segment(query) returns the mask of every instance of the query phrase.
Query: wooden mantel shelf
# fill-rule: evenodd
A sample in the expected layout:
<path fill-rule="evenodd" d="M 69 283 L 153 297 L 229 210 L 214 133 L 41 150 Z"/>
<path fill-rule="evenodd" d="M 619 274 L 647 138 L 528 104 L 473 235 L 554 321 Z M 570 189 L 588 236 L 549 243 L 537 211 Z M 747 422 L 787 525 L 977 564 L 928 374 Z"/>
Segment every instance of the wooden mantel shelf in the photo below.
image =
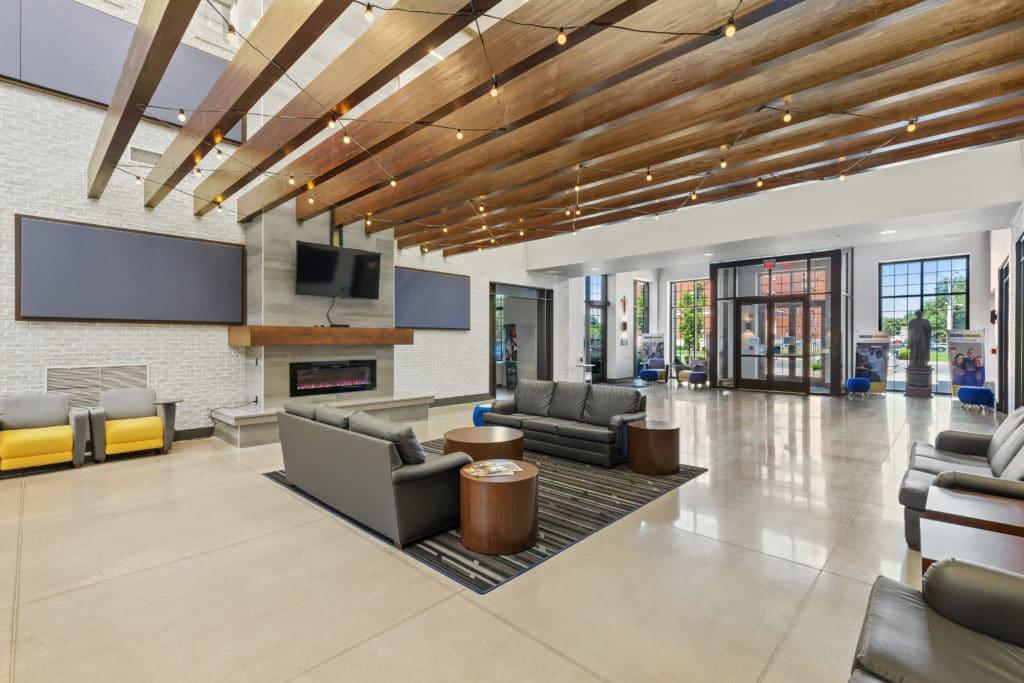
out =
<path fill-rule="evenodd" d="M 250 325 L 228 327 L 228 344 L 234 347 L 281 346 L 340 346 L 411 345 L 413 341 L 413 330 L 408 328 L 374 328 L 295 326 L 274 326 Z"/>

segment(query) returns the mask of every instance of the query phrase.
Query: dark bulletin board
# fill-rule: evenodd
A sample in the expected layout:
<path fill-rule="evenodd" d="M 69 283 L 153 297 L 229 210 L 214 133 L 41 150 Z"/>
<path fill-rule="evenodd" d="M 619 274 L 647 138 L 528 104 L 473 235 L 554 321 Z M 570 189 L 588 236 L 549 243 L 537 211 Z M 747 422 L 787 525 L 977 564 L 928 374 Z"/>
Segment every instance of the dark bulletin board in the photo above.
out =
<path fill-rule="evenodd" d="M 395 326 L 404 328 L 470 330 L 470 277 L 401 267 L 395 267 Z"/>

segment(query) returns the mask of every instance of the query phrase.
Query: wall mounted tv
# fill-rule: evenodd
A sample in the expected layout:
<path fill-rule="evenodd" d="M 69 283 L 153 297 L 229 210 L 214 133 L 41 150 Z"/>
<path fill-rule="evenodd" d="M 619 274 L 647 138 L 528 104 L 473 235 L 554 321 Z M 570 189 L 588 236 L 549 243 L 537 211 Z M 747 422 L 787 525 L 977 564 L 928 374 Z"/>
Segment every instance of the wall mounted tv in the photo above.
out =
<path fill-rule="evenodd" d="M 296 294 L 332 297 L 377 299 L 379 295 L 380 254 L 375 252 L 297 241 Z"/>
<path fill-rule="evenodd" d="M 179 237 L 170 235 L 18 215 L 15 220 L 16 318 L 20 320 L 68 320 L 89 321 L 241 324 L 245 317 L 245 245 Z"/>

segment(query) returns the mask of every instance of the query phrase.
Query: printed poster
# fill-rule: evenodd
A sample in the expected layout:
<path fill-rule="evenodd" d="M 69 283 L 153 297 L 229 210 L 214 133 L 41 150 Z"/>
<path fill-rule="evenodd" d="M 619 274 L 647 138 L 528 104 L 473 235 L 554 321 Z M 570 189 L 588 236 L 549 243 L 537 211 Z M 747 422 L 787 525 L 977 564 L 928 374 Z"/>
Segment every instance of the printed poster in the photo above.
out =
<path fill-rule="evenodd" d="M 976 387 L 985 386 L 984 330 L 952 330 L 947 332 L 948 355 L 952 388 L 952 395 L 956 398 L 959 387 L 964 386 Z"/>
<path fill-rule="evenodd" d="M 886 391 L 887 385 L 888 362 L 891 340 L 890 333 L 877 331 L 875 332 L 857 334 L 855 348 L 855 376 L 869 379 L 871 383 L 870 392 L 875 393 L 882 393 Z"/>

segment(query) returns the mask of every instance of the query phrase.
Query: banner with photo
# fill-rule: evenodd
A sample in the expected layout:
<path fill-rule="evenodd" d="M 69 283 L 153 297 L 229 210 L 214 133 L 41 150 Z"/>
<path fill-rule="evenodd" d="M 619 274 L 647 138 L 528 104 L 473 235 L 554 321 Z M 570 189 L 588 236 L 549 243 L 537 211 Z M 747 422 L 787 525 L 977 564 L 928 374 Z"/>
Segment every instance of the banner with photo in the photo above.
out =
<path fill-rule="evenodd" d="M 855 376 L 869 379 L 871 383 L 871 393 L 884 393 L 887 388 L 888 362 L 891 342 L 891 335 L 886 332 L 877 331 L 875 332 L 858 334 L 855 346 Z"/>
<path fill-rule="evenodd" d="M 665 359 L 665 350 L 664 335 L 659 333 L 644 333 L 640 335 L 640 359 L 641 364 L 646 363 L 650 358 Z"/>
<path fill-rule="evenodd" d="M 953 397 L 956 397 L 960 386 L 985 386 L 984 330 L 952 330 L 947 333 L 948 354 Z"/>

